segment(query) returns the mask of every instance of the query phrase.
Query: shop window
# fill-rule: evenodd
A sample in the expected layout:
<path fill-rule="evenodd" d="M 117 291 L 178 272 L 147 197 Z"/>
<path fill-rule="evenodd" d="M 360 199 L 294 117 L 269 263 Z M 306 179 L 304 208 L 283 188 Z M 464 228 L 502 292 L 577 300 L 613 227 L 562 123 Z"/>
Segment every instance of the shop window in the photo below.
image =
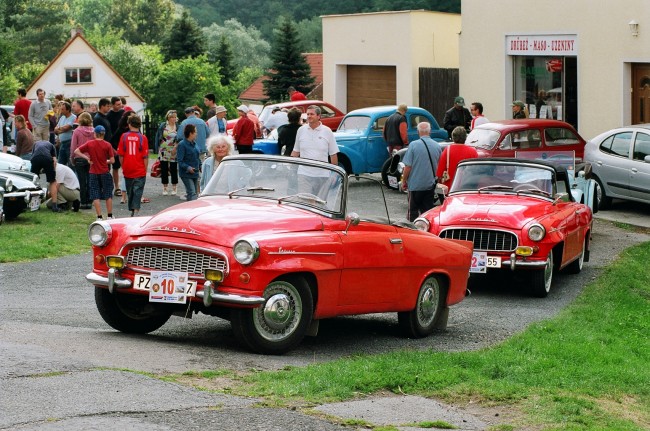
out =
<path fill-rule="evenodd" d="M 65 68 L 65 80 L 66 84 L 92 83 L 92 68 Z"/>

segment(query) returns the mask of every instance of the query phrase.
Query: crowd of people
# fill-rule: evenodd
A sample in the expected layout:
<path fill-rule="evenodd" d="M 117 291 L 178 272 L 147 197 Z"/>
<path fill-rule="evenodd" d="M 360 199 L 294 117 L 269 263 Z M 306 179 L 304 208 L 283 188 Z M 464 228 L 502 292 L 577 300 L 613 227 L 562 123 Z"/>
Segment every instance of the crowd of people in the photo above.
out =
<path fill-rule="evenodd" d="M 121 203 L 126 204 L 132 217 L 138 215 L 142 204 L 150 201 L 143 194 L 149 168 L 150 147 L 159 159 L 162 195 L 178 195 L 179 178 L 186 192 L 180 197 L 189 201 L 196 200 L 225 156 L 236 153 L 243 154 L 252 153 L 254 139 L 272 135 L 277 140 L 280 154 L 338 164 L 338 147 L 331 129 L 322 124 L 320 107 L 310 105 L 304 113 L 297 108 L 287 109 L 274 108 L 265 124 L 260 122 L 253 110 L 243 104 L 237 107 L 239 118 L 229 133 L 226 107 L 217 104 L 215 94 L 207 93 L 203 101 L 207 111 L 207 119 L 203 120 L 203 109 L 196 105 L 185 108 L 181 123 L 176 109 L 167 111 L 164 121 L 159 123 L 152 147 L 141 130 L 141 117 L 120 97 L 104 98 L 86 107 L 82 100 L 66 100 L 60 95 L 55 96 L 54 103 L 45 98 L 45 91 L 37 89 L 37 101 L 27 100 L 25 89 L 18 89 L 14 113 L 16 136 L 15 155 L 31 160 L 33 173 L 45 173 L 51 195 L 46 206 L 56 213 L 70 208 L 74 211 L 94 208 L 98 219 L 104 218 L 100 202 L 104 201 L 107 219 L 113 217 L 113 197 L 119 197 Z M 407 106 L 402 103 L 386 121 L 383 132 L 390 153 L 408 146 L 403 161 L 405 165 L 401 185 L 408 193 L 408 219 L 412 220 L 433 207 L 436 199 L 444 200 L 439 190 L 450 186 L 459 161 L 478 156 L 475 149 L 464 145 L 467 134 L 471 129 L 489 121 L 483 114 L 483 104 L 475 101 L 467 110 L 463 97 L 458 96 L 444 117 L 443 126 L 453 143 L 444 149 L 430 137 L 431 125 L 425 121 L 417 125 L 419 139 L 408 144 L 406 114 Z M 318 186 L 318 179 L 310 177 L 309 169 L 297 172 L 297 190 L 310 193 Z M 303 100 L 304 95 L 290 86 L 288 92 L 292 100 Z M 513 104 L 513 117 L 518 118 L 524 111 L 516 100 Z"/>

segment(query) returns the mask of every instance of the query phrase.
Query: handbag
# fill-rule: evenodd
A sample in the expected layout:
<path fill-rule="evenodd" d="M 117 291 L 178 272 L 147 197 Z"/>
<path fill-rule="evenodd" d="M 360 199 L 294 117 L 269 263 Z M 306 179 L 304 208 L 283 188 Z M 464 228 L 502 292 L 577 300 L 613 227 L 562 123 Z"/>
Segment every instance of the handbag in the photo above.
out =
<path fill-rule="evenodd" d="M 447 149 L 446 165 L 446 169 L 443 172 L 441 178 L 441 182 L 444 183 L 448 182 L 450 178 L 448 173 L 449 169 L 449 160 L 451 149 L 451 144 Z"/>
<path fill-rule="evenodd" d="M 150 170 L 150 176 L 154 178 L 160 178 L 161 176 L 161 164 L 159 159 L 156 159 L 152 164 Z"/>

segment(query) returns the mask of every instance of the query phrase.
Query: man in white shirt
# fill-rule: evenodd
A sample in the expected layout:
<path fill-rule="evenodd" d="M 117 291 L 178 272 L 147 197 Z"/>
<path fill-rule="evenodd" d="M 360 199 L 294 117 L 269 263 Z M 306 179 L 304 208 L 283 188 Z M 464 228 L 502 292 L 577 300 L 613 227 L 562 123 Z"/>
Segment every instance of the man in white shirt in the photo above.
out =
<path fill-rule="evenodd" d="M 275 107 L 272 109 L 272 113 L 264 124 L 263 126 L 266 130 L 268 134 L 269 133 L 283 125 L 288 124 L 288 116 L 287 112 L 282 111 L 279 107 Z"/>
<path fill-rule="evenodd" d="M 227 135 L 227 122 L 226 117 L 227 111 L 224 106 L 219 105 L 214 107 L 215 115 L 211 117 L 207 120 L 207 124 L 210 132 L 210 137 L 216 136 Z"/>
<path fill-rule="evenodd" d="M 307 123 L 299 128 L 297 132 L 294 148 L 291 154 L 292 157 L 299 157 L 307 159 L 328 162 L 328 156 L 330 163 L 338 166 L 338 159 L 337 154 L 339 150 L 331 129 L 320 122 L 321 112 L 319 107 L 312 105 L 307 108 Z M 317 195 L 321 188 L 329 178 L 329 173 L 325 170 L 307 166 L 300 166 L 297 171 L 298 177 L 298 191 Z"/>
<path fill-rule="evenodd" d="M 483 107 L 482 103 L 478 102 L 473 102 L 470 106 L 470 112 L 473 117 L 471 123 L 470 130 L 472 130 L 476 127 L 482 124 L 488 123 L 490 121 L 483 114 Z"/>
<path fill-rule="evenodd" d="M 73 170 L 64 164 L 56 163 L 55 168 L 56 182 L 58 186 L 58 191 L 56 200 L 59 207 L 65 209 L 72 203 L 73 212 L 78 212 L 80 207 L 80 185 L 77 177 Z M 46 206 L 51 209 L 53 205 L 52 200 L 48 199 L 46 202 Z"/>

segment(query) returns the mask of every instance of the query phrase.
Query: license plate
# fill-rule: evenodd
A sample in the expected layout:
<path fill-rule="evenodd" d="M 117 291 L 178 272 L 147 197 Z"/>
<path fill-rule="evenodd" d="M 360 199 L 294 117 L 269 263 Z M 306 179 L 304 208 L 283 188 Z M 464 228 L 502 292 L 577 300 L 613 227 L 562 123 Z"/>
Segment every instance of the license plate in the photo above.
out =
<path fill-rule="evenodd" d="M 471 273 L 486 273 L 487 268 L 501 268 L 501 257 L 495 256 L 489 256 L 484 252 L 473 252 L 470 270 Z"/>
<path fill-rule="evenodd" d="M 183 272 L 159 271 L 152 271 L 150 275 L 138 274 L 134 277 L 134 283 L 133 287 L 135 290 L 148 291 L 150 302 L 186 303 L 186 297 L 194 297 L 196 293 L 197 282 L 189 279 L 187 273 Z"/>
<path fill-rule="evenodd" d="M 39 195 L 35 195 L 37 196 L 33 196 L 30 201 L 30 210 L 32 211 L 36 211 L 40 209 L 41 201 L 41 199 Z"/>
<path fill-rule="evenodd" d="M 387 177 L 389 185 L 392 188 L 398 188 L 398 182 L 399 184 L 397 177 L 389 175 Z"/>

